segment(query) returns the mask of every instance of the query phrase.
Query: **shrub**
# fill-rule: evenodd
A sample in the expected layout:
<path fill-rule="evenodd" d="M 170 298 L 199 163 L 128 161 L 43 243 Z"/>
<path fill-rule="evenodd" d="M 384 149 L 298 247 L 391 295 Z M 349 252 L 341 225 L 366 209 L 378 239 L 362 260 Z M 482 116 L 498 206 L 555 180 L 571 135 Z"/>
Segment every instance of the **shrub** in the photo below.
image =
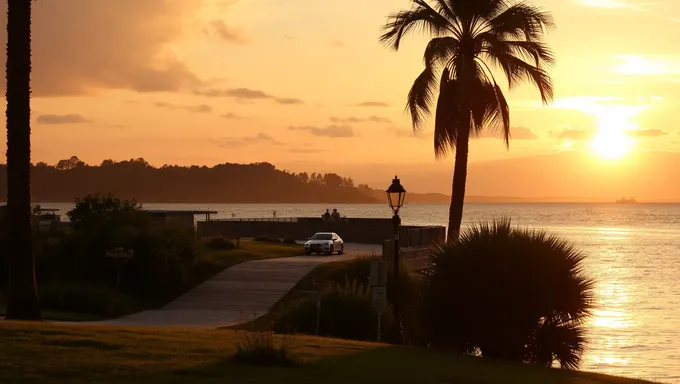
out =
<path fill-rule="evenodd" d="M 166 224 L 152 221 L 134 202 L 121 200 L 110 196 L 90 195 L 76 201 L 76 207 L 67 214 L 74 222 L 73 231 L 52 233 L 41 233 L 39 251 L 37 255 L 37 273 L 40 281 L 68 281 L 94 285 L 114 287 L 119 266 L 116 261 L 106 258 L 106 252 L 117 247 L 134 251 L 134 257 L 121 266 L 120 290 L 143 300 L 152 300 L 168 298 L 182 291 L 185 284 L 192 278 L 199 249 L 197 239 L 192 231 Z"/>
<path fill-rule="evenodd" d="M 277 338 L 273 331 L 269 330 L 263 331 L 258 331 L 242 330 L 237 332 L 236 337 L 236 352 L 232 358 L 237 361 L 249 364 L 268 366 L 291 366 L 299 362 L 298 357 L 292 353 L 292 337 L 288 335 L 283 335 Z"/>
<path fill-rule="evenodd" d="M 236 249 L 236 245 L 230 240 L 223 237 L 217 237 L 211 238 L 208 242 L 207 247 L 212 250 L 231 250 Z"/>
<path fill-rule="evenodd" d="M 51 310 L 99 315 L 105 317 L 109 317 L 118 316 L 122 313 L 132 313 L 142 310 L 143 306 L 135 299 L 119 292 L 115 288 L 93 285 L 89 285 L 85 286 L 81 283 L 51 282 L 39 287 L 39 297 L 43 308 L 48 308 Z"/>
<path fill-rule="evenodd" d="M 84 197 L 75 199 L 75 206 L 67 215 L 73 226 L 78 229 L 83 228 L 92 229 L 93 226 L 98 227 L 112 227 L 130 225 L 134 226 L 145 220 L 149 220 L 149 217 L 141 210 L 142 206 L 138 204 L 133 200 L 122 200 L 111 194 L 104 195 L 96 194 L 92 194 Z"/>
<path fill-rule="evenodd" d="M 261 236 L 258 236 L 253 239 L 253 241 L 259 242 L 274 243 L 281 243 L 281 240 L 277 238 L 269 236 L 263 236 L 265 235 Z"/>
<path fill-rule="evenodd" d="M 297 241 L 295 239 L 291 238 L 285 238 L 283 241 L 284 244 L 295 245 L 297 244 Z"/>
<path fill-rule="evenodd" d="M 585 342 L 582 325 L 590 311 L 593 283 L 581 273 L 584 255 L 568 242 L 543 231 L 513 228 L 509 219 L 502 219 L 489 223 L 477 225 L 464 230 L 458 241 L 441 246 L 432 256 L 432 265 L 423 272 L 425 285 L 422 312 L 423 329 L 434 346 L 453 349 L 468 353 L 477 351 L 486 357 L 517 360 L 549 366 L 556 359 L 563 368 L 574 368 L 578 366 Z"/>
<path fill-rule="evenodd" d="M 362 284 L 358 284 L 355 280 L 341 285 L 337 285 L 326 291 L 320 293 L 319 335 L 346 339 L 363 340 L 376 340 L 377 314 L 371 302 L 370 289 Z M 309 298 L 294 301 L 281 311 L 278 317 L 275 321 L 274 330 L 279 333 L 292 332 L 315 334 L 316 330 L 317 312 L 316 298 Z M 382 330 L 385 335 L 389 335 L 390 327 L 393 321 L 389 308 L 383 313 L 382 324 Z"/>

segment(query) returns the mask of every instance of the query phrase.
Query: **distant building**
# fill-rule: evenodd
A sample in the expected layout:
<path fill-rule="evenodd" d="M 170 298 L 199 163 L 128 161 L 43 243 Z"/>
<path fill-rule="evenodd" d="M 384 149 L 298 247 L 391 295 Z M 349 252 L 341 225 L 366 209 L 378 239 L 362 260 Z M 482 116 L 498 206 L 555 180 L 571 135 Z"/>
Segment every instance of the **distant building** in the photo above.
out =
<path fill-rule="evenodd" d="M 185 210 L 144 210 L 155 220 L 162 223 L 171 223 L 176 225 L 181 228 L 185 228 L 192 231 L 196 231 L 196 215 L 205 215 L 205 219 L 208 223 L 210 220 L 210 216 L 218 213 L 217 211 Z"/>

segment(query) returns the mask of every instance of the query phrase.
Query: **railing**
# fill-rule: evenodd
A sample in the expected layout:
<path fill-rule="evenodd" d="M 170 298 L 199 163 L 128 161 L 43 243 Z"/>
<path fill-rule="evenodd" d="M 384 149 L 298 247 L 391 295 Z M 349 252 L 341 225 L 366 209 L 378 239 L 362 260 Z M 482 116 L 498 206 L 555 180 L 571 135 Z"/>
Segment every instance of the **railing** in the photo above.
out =
<path fill-rule="evenodd" d="M 297 222 L 299 218 L 234 218 L 212 219 L 212 218 L 208 221 L 213 222 Z"/>

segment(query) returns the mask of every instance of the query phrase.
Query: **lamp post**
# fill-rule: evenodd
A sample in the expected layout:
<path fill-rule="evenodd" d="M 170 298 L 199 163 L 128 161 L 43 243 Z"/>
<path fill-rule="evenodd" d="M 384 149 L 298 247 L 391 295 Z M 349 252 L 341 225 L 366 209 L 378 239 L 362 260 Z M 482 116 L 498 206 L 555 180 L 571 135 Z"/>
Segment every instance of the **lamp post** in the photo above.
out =
<path fill-rule="evenodd" d="M 389 205 L 393 212 L 394 237 L 393 250 L 393 277 L 394 283 L 392 295 L 396 325 L 395 333 L 397 341 L 401 342 L 401 314 L 399 280 L 400 265 L 399 260 L 399 229 L 401 224 L 401 220 L 399 216 L 399 211 L 404 203 L 406 192 L 396 175 L 392 183 L 386 191 Z"/>

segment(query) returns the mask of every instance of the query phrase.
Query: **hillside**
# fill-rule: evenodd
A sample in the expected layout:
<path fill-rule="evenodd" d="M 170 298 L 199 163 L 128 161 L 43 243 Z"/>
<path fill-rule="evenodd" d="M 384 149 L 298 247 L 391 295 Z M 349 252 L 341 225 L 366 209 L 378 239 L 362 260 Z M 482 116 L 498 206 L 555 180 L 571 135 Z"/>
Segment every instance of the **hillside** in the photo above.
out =
<path fill-rule="evenodd" d="M 32 168 L 32 197 L 33 201 L 70 202 L 75 198 L 94 193 L 113 193 L 120 197 L 150 203 L 354 203 L 358 204 L 384 203 L 386 198 L 384 191 L 372 189 L 365 185 L 355 186 L 353 179 L 333 173 L 292 173 L 277 169 L 274 165 L 267 163 L 243 164 L 221 164 L 213 167 L 201 166 L 185 167 L 170 165 L 155 168 L 142 159 L 117 162 L 108 159 L 97 166 L 87 165 L 74 156 L 55 165 L 39 163 Z M 408 194 L 409 202 L 437 203 L 448 202 L 450 197 L 440 194 Z M 6 196 L 6 165 L 0 165 L 0 193 Z"/>
<path fill-rule="evenodd" d="M 52 166 L 41 162 L 34 166 L 32 172 L 32 197 L 33 201 L 69 202 L 78 197 L 93 193 L 113 193 L 120 197 L 144 202 L 167 203 L 382 203 L 385 198 L 377 199 L 355 187 L 352 180 L 332 173 L 322 174 L 294 174 L 279 170 L 269 163 L 244 164 L 221 164 L 213 167 L 199 166 L 184 167 L 174 166 L 153 167 L 142 159 L 118 162 L 107 160 L 98 166 L 90 166 L 74 157 Z M 6 196 L 6 165 L 0 165 L 0 193 Z"/>

